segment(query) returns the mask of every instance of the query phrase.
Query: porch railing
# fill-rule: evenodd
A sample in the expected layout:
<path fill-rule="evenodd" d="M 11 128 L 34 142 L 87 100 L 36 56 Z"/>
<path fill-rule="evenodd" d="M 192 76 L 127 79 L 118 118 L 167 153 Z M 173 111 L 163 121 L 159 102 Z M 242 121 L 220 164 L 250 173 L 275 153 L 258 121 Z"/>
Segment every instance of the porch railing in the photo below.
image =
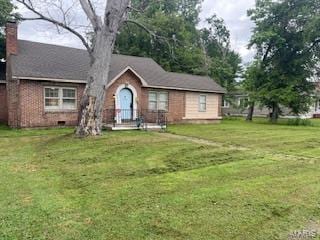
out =
<path fill-rule="evenodd" d="M 122 126 L 129 126 L 143 128 L 147 129 L 148 126 L 155 125 L 159 126 L 164 129 L 167 125 L 167 113 L 164 111 L 141 110 L 129 109 L 109 109 L 104 112 L 104 123 L 108 125 L 112 125 L 113 127 Z"/>

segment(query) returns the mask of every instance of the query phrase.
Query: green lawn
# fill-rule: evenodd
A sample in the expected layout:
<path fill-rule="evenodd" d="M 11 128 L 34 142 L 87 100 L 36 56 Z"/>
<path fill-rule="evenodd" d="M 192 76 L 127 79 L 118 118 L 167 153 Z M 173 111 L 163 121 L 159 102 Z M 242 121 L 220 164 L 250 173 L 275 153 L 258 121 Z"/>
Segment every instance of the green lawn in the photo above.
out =
<path fill-rule="evenodd" d="M 0 125 L 0 240 L 49 239 L 65 240 L 70 239 L 131 239 L 211 239 L 215 240 L 288 239 L 288 235 L 295 231 L 304 230 L 320 230 L 320 121 L 314 121 L 313 126 L 288 126 L 284 124 L 272 125 L 260 120 L 250 124 L 240 120 L 226 120 L 220 125 L 176 125 L 168 127 L 169 134 L 153 133 L 140 131 L 118 132 L 105 132 L 104 136 L 98 138 L 78 139 L 72 136 L 72 129 L 30 130 L 10 130 Z"/>

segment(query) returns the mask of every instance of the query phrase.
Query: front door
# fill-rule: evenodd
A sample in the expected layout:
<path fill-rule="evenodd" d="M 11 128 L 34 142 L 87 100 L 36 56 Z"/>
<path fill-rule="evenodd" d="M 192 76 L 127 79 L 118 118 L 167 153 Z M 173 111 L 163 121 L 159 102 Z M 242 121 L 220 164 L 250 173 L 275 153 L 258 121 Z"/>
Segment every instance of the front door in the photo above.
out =
<path fill-rule="evenodd" d="M 130 89 L 126 88 L 125 88 L 121 90 L 119 95 L 120 99 L 120 103 L 121 119 L 124 120 L 132 120 L 133 109 L 133 95 Z"/>

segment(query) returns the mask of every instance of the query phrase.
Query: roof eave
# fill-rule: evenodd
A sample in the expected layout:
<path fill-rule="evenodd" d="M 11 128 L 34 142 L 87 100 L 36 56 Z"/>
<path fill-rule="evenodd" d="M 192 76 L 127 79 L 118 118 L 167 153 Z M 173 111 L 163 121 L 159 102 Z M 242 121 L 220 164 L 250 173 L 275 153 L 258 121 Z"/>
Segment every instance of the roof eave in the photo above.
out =
<path fill-rule="evenodd" d="M 86 85 L 87 81 L 86 80 L 82 80 L 68 79 L 51 78 L 38 77 L 34 77 L 18 76 L 14 76 L 11 78 L 15 79 L 26 80 L 45 81 L 60 82 L 77 83 L 85 83 Z"/>
<path fill-rule="evenodd" d="M 158 86 L 152 85 L 148 85 L 147 88 L 165 89 L 176 90 L 184 91 L 197 92 L 211 93 L 224 94 L 227 92 L 223 90 L 216 90 L 200 89 L 184 88 L 174 87 Z"/>
<path fill-rule="evenodd" d="M 142 85 L 142 86 L 148 88 L 166 89 L 171 90 L 178 90 L 183 91 L 198 92 L 211 93 L 224 94 L 227 92 L 223 90 L 216 90 L 202 89 L 182 88 L 176 87 L 160 86 L 152 85 L 148 85 L 144 79 Z M 25 80 L 44 81 L 58 82 L 71 83 L 80 83 L 85 84 L 88 82 L 85 80 L 65 79 L 53 78 L 51 78 L 33 77 L 29 76 L 30 77 L 24 76 L 14 76 L 11 78 L 16 79 Z M 114 78 L 106 87 L 110 87 L 114 81 L 114 79 L 118 79 L 122 74 L 128 70 L 129 69 L 125 69 L 125 71 L 123 71 Z M 135 71 L 134 74 L 136 74 Z"/>

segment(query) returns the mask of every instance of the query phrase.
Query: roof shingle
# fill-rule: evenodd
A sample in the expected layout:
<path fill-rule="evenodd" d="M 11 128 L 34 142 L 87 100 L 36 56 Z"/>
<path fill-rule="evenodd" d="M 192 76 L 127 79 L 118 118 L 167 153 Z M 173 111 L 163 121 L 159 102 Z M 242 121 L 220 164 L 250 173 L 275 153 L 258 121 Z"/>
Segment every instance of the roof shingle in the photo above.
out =
<path fill-rule="evenodd" d="M 86 50 L 79 49 L 55 45 L 19 40 L 18 43 L 18 54 L 12 56 L 12 74 L 16 77 L 27 77 L 34 78 L 59 79 L 79 81 L 85 81 L 87 77 L 87 73 L 89 69 L 89 57 Z M 153 60 L 149 58 L 120 55 L 114 54 L 112 57 L 111 68 L 108 81 L 109 82 L 122 72 L 125 68 L 130 67 L 141 76 L 150 87 L 160 87 L 176 89 L 181 89 L 199 91 L 225 93 L 225 89 L 220 86 L 209 77 L 198 76 L 192 75 L 167 72 Z"/>

